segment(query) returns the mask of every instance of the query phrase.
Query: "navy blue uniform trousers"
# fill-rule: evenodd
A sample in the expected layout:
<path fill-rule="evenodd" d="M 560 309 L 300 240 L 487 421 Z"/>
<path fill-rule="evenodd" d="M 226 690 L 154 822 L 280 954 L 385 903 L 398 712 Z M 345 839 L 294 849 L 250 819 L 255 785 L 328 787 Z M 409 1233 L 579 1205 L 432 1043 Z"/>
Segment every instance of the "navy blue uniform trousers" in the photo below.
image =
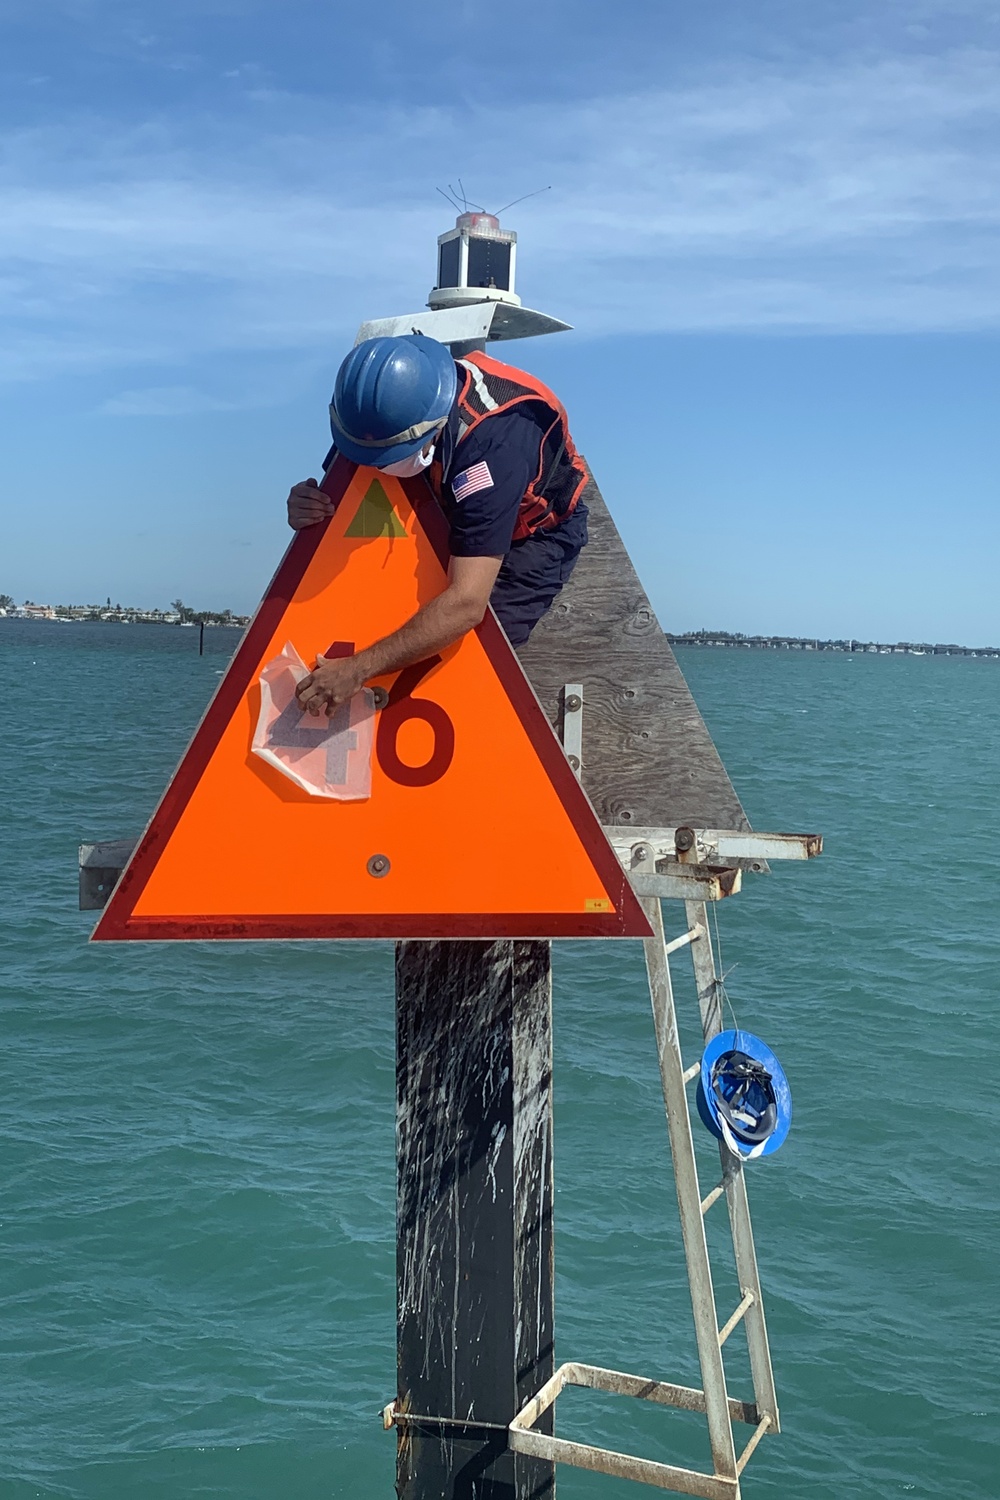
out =
<path fill-rule="evenodd" d="M 499 571 L 490 602 L 512 645 L 516 647 L 524 643 L 534 627 L 547 611 L 570 576 L 580 551 L 587 541 L 587 509 L 581 498 L 572 514 L 553 530 L 536 532 L 524 539 L 513 542 Z"/>

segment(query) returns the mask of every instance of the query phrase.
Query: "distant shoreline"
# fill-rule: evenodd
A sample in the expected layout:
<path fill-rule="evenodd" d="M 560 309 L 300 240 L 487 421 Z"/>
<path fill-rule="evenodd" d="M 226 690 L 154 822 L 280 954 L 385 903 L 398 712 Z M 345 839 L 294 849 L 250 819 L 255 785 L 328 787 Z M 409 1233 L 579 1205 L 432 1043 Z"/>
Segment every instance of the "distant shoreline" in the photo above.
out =
<path fill-rule="evenodd" d="M 133 624 L 147 624 L 185 628 L 202 625 L 212 628 L 230 628 L 245 629 L 250 622 L 251 616 L 226 615 L 213 612 L 193 612 L 193 617 L 182 620 L 175 615 L 171 617 L 162 612 L 124 609 L 120 611 L 52 612 L 16 610 L 0 611 L 0 620 L 7 619 L 22 622 L 88 624 L 92 623 Z"/>
<path fill-rule="evenodd" d="M 915 656 L 955 656 L 1000 659 L 1000 646 L 969 647 L 956 644 L 900 642 L 895 643 L 864 641 L 854 638 L 830 639 L 778 636 L 747 636 L 739 633 L 703 631 L 681 633 L 665 632 L 667 640 L 674 646 L 743 648 L 756 649 L 782 649 L 812 651 L 829 651 L 850 654 L 899 654 Z"/>
<path fill-rule="evenodd" d="M 1000 660 L 1000 646 L 971 647 L 953 643 L 905 642 L 892 643 L 860 640 L 856 638 L 828 639 L 782 636 L 749 636 L 737 633 L 701 630 L 697 632 L 663 632 L 671 646 L 832 652 L 844 654 L 867 654 L 964 657 Z M 190 628 L 204 624 L 208 628 L 245 630 L 251 621 L 251 616 L 223 616 L 199 613 L 192 619 L 165 618 L 161 612 L 128 611 L 79 614 L 8 611 L 0 611 L 0 622 L 6 619 L 20 622 L 88 624 L 149 624 L 179 628 Z"/>

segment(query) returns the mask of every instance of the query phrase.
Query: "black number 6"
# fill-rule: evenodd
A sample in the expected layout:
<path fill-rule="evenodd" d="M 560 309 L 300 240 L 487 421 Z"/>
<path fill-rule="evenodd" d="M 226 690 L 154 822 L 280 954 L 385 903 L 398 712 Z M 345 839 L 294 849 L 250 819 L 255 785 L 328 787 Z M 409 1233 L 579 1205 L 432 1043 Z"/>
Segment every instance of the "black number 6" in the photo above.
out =
<path fill-rule="evenodd" d="M 402 671 L 390 691 L 386 706 L 379 715 L 376 742 L 377 759 L 387 777 L 398 784 L 411 787 L 427 786 L 441 779 L 450 767 L 455 747 L 455 732 L 453 724 L 443 707 L 429 700 L 412 698 L 411 694 L 423 678 L 441 659 L 438 654 L 423 661 L 413 664 Z M 422 766 L 410 766 L 399 758 L 396 739 L 403 724 L 414 719 L 422 720 L 431 728 L 434 738 L 434 747 L 429 759 Z"/>

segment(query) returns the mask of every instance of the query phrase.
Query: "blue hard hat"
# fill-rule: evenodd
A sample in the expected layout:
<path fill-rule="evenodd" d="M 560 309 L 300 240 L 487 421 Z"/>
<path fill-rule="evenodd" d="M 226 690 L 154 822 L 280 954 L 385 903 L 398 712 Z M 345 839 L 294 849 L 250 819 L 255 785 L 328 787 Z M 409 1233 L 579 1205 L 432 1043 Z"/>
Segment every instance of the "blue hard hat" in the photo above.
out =
<path fill-rule="evenodd" d="M 708 1043 L 703 1053 L 697 1093 L 698 1112 L 709 1131 L 725 1143 L 733 1153 L 749 1160 L 771 1154 L 784 1142 L 790 1127 L 792 1110 L 789 1086 L 784 1072 L 774 1053 L 757 1036 L 742 1030 L 731 1030 L 720 1033 Z"/>
<path fill-rule="evenodd" d="M 331 429 L 336 448 L 354 463 L 378 467 L 397 462 L 417 452 L 447 419 L 457 392 L 457 369 L 448 347 L 420 333 L 397 337 L 383 336 L 362 341 L 351 351 L 340 366 L 330 407 Z"/>

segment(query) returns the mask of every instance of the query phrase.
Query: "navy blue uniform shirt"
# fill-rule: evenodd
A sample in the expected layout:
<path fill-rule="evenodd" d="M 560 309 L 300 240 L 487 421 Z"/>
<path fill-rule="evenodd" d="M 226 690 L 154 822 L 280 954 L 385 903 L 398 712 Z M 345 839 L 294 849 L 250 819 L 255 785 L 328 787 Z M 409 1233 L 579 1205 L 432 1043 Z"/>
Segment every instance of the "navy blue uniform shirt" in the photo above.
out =
<path fill-rule="evenodd" d="M 469 557 L 505 555 L 509 551 L 521 501 L 538 472 L 540 445 L 545 432 L 538 417 L 524 404 L 480 423 L 461 443 L 455 445 L 461 417 L 454 410 L 442 436 L 435 456 L 441 459 L 443 475 L 442 501 L 450 526 L 452 555 Z"/>
<path fill-rule="evenodd" d="M 528 486 L 538 473 L 540 445 L 544 430 L 539 417 L 524 403 L 479 423 L 460 444 L 456 441 L 461 417 L 453 410 L 435 453 L 442 463 L 442 504 L 449 522 L 451 555 L 463 557 L 504 556 L 490 602 L 513 645 L 522 644 L 563 587 L 587 538 L 587 510 L 581 499 L 572 514 L 550 531 L 538 531 L 518 541 L 512 540 L 520 505 Z M 328 468 L 336 451 L 332 449 L 323 466 Z"/>
<path fill-rule="evenodd" d="M 521 500 L 538 471 L 540 446 L 545 429 L 529 405 L 522 404 L 479 423 L 466 438 L 456 445 L 460 416 L 453 410 L 437 451 L 443 467 L 442 501 L 450 526 L 450 549 L 453 556 L 505 556 L 490 601 L 513 646 L 523 644 L 567 581 L 587 537 L 587 510 L 581 499 L 571 515 L 550 531 L 539 531 L 513 542 L 512 538 Z"/>

